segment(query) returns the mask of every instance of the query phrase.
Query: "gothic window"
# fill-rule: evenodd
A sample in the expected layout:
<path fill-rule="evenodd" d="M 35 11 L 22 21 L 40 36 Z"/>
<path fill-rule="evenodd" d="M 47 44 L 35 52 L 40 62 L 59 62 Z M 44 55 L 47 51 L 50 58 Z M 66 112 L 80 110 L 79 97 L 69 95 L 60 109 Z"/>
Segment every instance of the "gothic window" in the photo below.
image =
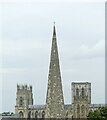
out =
<path fill-rule="evenodd" d="M 21 110 L 19 113 L 19 117 L 22 118 L 23 118 L 23 112 Z"/>
<path fill-rule="evenodd" d="M 38 111 L 36 111 L 35 114 L 35 118 L 38 118 Z"/>
<path fill-rule="evenodd" d="M 79 97 L 79 89 L 77 87 L 76 92 L 76 96 Z"/>
<path fill-rule="evenodd" d="M 77 108 L 77 118 L 80 118 L 80 105 L 78 103 Z"/>
<path fill-rule="evenodd" d="M 31 118 L 31 111 L 29 111 L 28 114 L 28 118 Z"/>
<path fill-rule="evenodd" d="M 23 99 L 24 98 L 20 97 L 19 104 L 21 107 L 23 104 Z"/>
<path fill-rule="evenodd" d="M 82 97 L 83 99 L 85 95 L 85 91 L 83 87 L 82 89 Z"/>
<path fill-rule="evenodd" d="M 45 116 L 45 111 L 43 111 L 42 113 L 42 117 L 44 120 Z"/>
<path fill-rule="evenodd" d="M 84 105 L 82 105 L 81 108 L 81 113 L 84 114 Z"/>

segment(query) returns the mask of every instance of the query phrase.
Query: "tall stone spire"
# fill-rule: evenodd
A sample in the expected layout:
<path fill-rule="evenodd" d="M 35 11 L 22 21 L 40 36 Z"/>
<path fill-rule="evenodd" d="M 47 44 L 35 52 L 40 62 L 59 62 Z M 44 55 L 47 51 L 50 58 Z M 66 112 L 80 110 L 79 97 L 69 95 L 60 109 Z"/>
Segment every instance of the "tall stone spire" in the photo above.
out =
<path fill-rule="evenodd" d="M 64 103 L 63 94 L 62 87 L 61 78 L 60 69 L 59 60 L 58 53 L 57 42 L 56 33 L 55 26 L 54 24 L 53 29 L 52 45 L 51 51 L 50 64 L 49 70 L 48 83 L 47 95 L 46 100 L 46 105 L 45 118 L 63 118 L 64 116 Z"/>

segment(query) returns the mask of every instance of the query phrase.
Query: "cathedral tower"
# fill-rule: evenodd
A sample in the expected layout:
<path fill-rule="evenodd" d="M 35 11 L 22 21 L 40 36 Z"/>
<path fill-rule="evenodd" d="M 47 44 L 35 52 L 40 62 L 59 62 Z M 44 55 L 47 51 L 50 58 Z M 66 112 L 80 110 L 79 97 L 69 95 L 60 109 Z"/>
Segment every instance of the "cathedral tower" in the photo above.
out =
<path fill-rule="evenodd" d="M 46 105 L 45 118 L 63 118 L 64 116 L 64 103 L 63 94 L 62 87 L 61 78 L 60 69 L 59 60 L 58 53 L 57 42 L 56 33 L 55 26 L 54 24 L 53 30 L 52 45 L 51 51 L 50 64 L 49 70 L 48 81 L 47 95 L 46 100 Z"/>
<path fill-rule="evenodd" d="M 82 118 L 80 119 L 85 118 L 86 118 L 89 111 L 89 106 L 91 103 L 91 83 L 86 82 L 82 82 L 78 83 L 73 82 L 72 85 L 72 108 L 73 118 Z"/>
<path fill-rule="evenodd" d="M 29 105 L 33 105 L 33 97 L 32 90 L 32 86 L 22 85 L 17 85 L 16 101 L 15 111 L 17 115 L 18 113 L 19 115 L 19 117 L 22 118 L 27 118 L 28 117 L 28 113 L 27 115 L 28 111 L 28 107 Z"/>

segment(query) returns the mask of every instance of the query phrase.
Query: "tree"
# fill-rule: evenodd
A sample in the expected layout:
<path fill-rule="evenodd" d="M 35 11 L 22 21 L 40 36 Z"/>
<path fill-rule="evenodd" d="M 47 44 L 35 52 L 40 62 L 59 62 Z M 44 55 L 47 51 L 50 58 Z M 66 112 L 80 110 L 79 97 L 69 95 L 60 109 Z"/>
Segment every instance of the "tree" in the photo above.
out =
<path fill-rule="evenodd" d="M 107 120 L 107 107 L 101 107 L 95 110 L 91 110 L 88 115 L 88 120 L 96 120 L 94 119 L 101 120 Z"/>

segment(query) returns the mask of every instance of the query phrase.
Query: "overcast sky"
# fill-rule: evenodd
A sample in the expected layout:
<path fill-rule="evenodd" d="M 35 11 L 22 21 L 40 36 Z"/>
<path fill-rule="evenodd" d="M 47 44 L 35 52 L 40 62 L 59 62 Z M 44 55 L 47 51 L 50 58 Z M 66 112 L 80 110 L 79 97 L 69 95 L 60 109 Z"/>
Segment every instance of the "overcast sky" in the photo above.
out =
<path fill-rule="evenodd" d="M 104 103 L 105 101 L 105 52 L 104 54 L 105 46 L 105 23 L 104 25 L 105 19 L 105 12 L 104 3 L 86 3 L 82 2 L 80 3 L 35 3 L 37 4 L 32 3 L 26 4 L 28 3 L 10 3 L 0 4 L 1 12 L 1 21 L 0 23 L 2 26 L 0 37 L 2 42 L 2 51 L 0 51 L 0 62 L 2 62 L 2 68 L 0 68 L 0 83 L 2 83 L 2 88 L 0 86 L 0 91 L 2 90 L 2 96 L 0 92 L 0 95 L 2 98 L 2 102 L 0 101 L 2 105 L 2 110 L 0 107 L 0 112 L 3 111 L 14 111 L 14 107 L 16 103 L 16 91 L 17 83 L 22 84 L 29 84 L 33 86 L 34 104 L 45 104 L 48 78 L 48 73 L 52 35 L 53 21 L 57 22 L 56 23 L 57 35 L 60 63 L 62 78 L 63 89 L 64 95 L 64 100 L 66 104 L 71 104 L 71 83 L 76 81 L 81 82 L 79 81 L 91 82 L 92 86 L 92 103 Z"/>

